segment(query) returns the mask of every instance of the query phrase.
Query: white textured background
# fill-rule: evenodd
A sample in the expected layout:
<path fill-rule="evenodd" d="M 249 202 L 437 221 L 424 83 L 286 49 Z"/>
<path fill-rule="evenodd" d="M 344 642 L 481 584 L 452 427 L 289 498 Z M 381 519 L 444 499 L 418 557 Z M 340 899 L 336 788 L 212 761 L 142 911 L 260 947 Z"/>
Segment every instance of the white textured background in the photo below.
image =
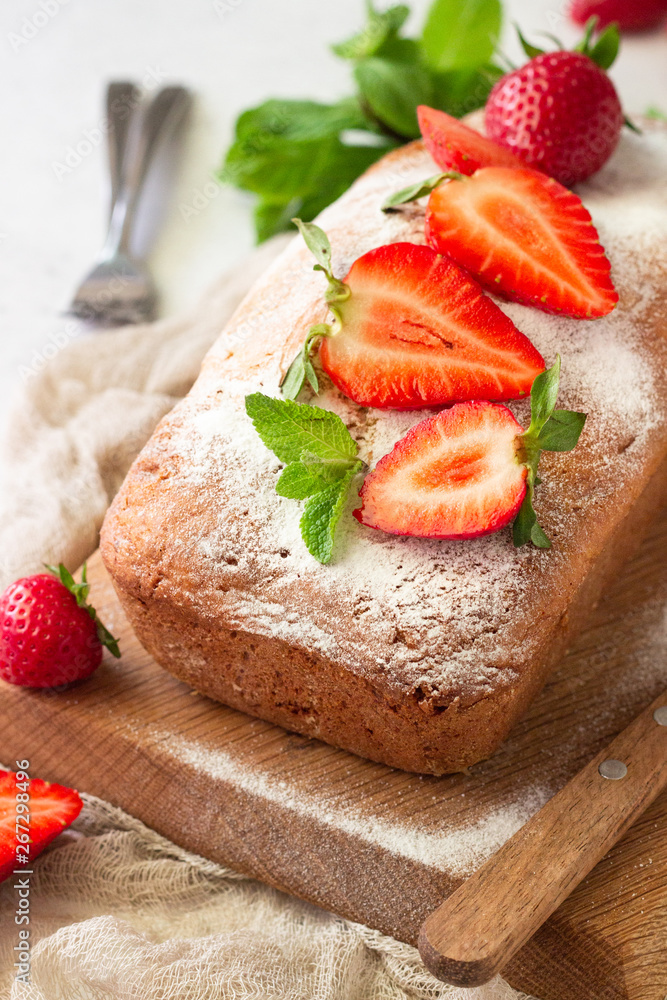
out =
<path fill-rule="evenodd" d="M 151 257 L 151 266 L 161 292 L 163 314 L 182 310 L 194 303 L 206 284 L 250 249 L 253 240 L 249 197 L 233 189 L 220 189 L 197 214 L 184 221 L 183 210 L 201 199 L 229 141 L 235 116 L 243 109 L 270 96 L 303 97 L 332 100 L 351 92 L 350 67 L 329 53 L 327 45 L 352 33 L 363 22 L 363 0 L 107 0 L 3 0 L 0 16 L 0 104 L 2 144 L 0 206 L 0 435 L 13 393 L 30 370 L 77 329 L 63 314 L 76 283 L 91 263 L 103 237 L 106 215 L 106 160 L 102 136 L 96 130 L 103 116 L 103 91 L 108 80 L 127 78 L 186 83 L 196 94 L 197 102 L 177 183 L 164 210 L 164 222 Z M 651 103 L 667 109 L 667 33 L 628 39 L 612 72 L 627 111 L 642 111 Z M 518 19 L 530 38 L 536 30 L 551 30 L 569 43 L 579 34 L 562 15 L 566 0 L 507 0 L 506 52 L 519 55 L 510 22 Z M 91 151 L 66 173 L 56 165 L 64 163 L 68 150 L 87 138 Z M 413 27 L 421 22 L 428 0 L 413 0 Z"/>

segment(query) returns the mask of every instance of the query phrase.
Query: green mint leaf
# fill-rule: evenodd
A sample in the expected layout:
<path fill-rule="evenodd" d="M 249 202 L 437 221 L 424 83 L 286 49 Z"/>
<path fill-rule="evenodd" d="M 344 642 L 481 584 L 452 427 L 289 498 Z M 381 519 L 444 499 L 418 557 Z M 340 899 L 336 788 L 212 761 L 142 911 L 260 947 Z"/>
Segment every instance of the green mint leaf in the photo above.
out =
<path fill-rule="evenodd" d="M 422 45 L 427 62 L 436 70 L 443 70 L 476 67 L 488 62 L 493 54 L 499 36 L 502 18 L 501 0 L 468 0 L 464 3 L 459 0 L 435 0 L 430 7 L 422 35 Z"/>
<path fill-rule="evenodd" d="M 374 54 L 395 62 L 401 62 L 415 64 L 423 64 L 423 59 L 421 47 L 417 41 L 413 39 L 395 37 L 391 36 L 385 41 Z"/>
<path fill-rule="evenodd" d="M 423 66 L 374 56 L 361 61 L 356 65 L 354 73 L 362 99 L 376 118 L 396 134 L 404 138 L 416 138 L 420 135 L 416 112 L 417 104 L 432 104 L 433 86 L 431 73 Z"/>
<path fill-rule="evenodd" d="M 353 60 L 364 58 L 373 55 L 399 32 L 410 12 L 409 8 L 404 5 L 397 5 L 389 8 L 383 12 L 378 12 L 369 3 L 367 25 L 357 34 L 343 42 L 332 45 L 332 51 L 341 58 Z"/>
<path fill-rule="evenodd" d="M 505 71 L 492 63 L 476 68 L 464 68 L 433 73 L 434 99 L 434 107 L 441 109 L 454 117 L 460 118 L 469 113 L 484 106 L 495 82 L 503 76 Z"/>
<path fill-rule="evenodd" d="M 644 112 L 644 116 L 650 120 L 663 121 L 667 121 L 667 114 L 660 108 L 654 105 L 650 105 Z"/>
<path fill-rule="evenodd" d="M 261 243 L 275 234 L 283 231 L 291 225 L 291 219 L 302 207 L 302 200 L 292 198 L 285 201 L 275 201 L 269 198 L 260 198 L 255 205 L 253 215 L 257 240 Z"/>
<path fill-rule="evenodd" d="M 334 482 L 341 478 L 340 471 L 340 466 L 333 468 L 327 465 L 317 466 L 306 466 L 300 462 L 288 465 L 282 473 L 276 485 L 276 491 L 280 496 L 291 499 L 303 500 L 326 488 Z M 349 462 L 344 468 L 349 470 Z"/>
<path fill-rule="evenodd" d="M 529 43 L 525 38 L 517 24 L 514 25 L 514 26 L 525 54 L 530 59 L 542 54 L 544 54 L 545 50 L 537 47 Z"/>
<path fill-rule="evenodd" d="M 298 218 L 293 218 L 291 221 L 295 224 L 302 236 L 306 245 L 316 259 L 321 268 L 328 276 L 332 276 L 331 249 L 330 242 L 325 232 L 319 227 L 313 223 L 309 222 L 304 222 Z"/>
<path fill-rule="evenodd" d="M 559 409 L 555 409 L 538 434 L 537 445 L 539 449 L 560 452 L 567 452 L 572 450 L 577 444 L 585 423 L 587 415 L 579 412 Z"/>
<path fill-rule="evenodd" d="M 272 100 L 243 113 L 237 121 L 235 141 L 229 149 L 220 176 L 222 181 L 259 195 L 261 200 L 256 212 L 256 230 L 260 241 L 291 226 L 290 220 L 295 214 L 308 221 L 341 195 L 359 175 L 395 143 L 387 137 L 378 136 L 375 126 L 362 111 L 357 98 L 349 98 L 332 106 L 315 102 Z M 200 209 L 186 205 L 187 212 L 196 215 Z"/>
<path fill-rule="evenodd" d="M 344 508 L 350 486 L 358 469 L 353 467 L 336 483 L 308 499 L 300 523 L 301 534 L 308 550 L 318 561 L 325 564 L 329 562 L 332 556 L 335 530 Z"/>
<path fill-rule="evenodd" d="M 624 125 L 636 134 L 641 135 L 643 134 L 642 130 L 626 115 L 624 115 Z"/>
<path fill-rule="evenodd" d="M 290 400 L 273 398 L 260 393 L 255 393 L 246 397 L 246 410 L 264 444 L 283 462 L 287 464 L 300 461 L 304 452 L 312 453 L 322 459 L 347 460 L 356 458 L 358 447 L 342 420 L 335 414 L 317 407 L 296 403 Z"/>
<path fill-rule="evenodd" d="M 384 202 L 381 207 L 383 211 L 387 211 L 406 203 L 413 201 L 430 194 L 432 191 L 446 180 L 451 179 L 463 180 L 463 176 L 456 172 L 446 172 L 434 176 L 405 188 L 388 197 Z"/>
<path fill-rule="evenodd" d="M 601 68 L 605 70 L 611 67 L 617 57 L 620 45 L 620 36 L 617 24 L 612 23 L 599 35 L 589 54 L 591 59 Z"/>

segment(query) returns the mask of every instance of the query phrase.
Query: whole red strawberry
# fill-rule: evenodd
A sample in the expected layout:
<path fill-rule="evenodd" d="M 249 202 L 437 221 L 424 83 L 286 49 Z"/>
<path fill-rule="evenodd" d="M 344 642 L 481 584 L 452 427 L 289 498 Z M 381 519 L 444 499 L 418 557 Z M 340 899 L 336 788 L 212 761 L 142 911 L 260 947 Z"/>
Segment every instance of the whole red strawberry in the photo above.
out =
<path fill-rule="evenodd" d="M 0 678 L 15 685 L 40 688 L 61 686 L 86 678 L 96 670 L 102 659 L 103 644 L 116 656 L 120 656 L 117 642 L 99 620 L 94 609 L 86 601 L 89 591 L 84 565 L 81 583 L 77 584 L 62 563 L 57 570 L 50 567 L 51 572 L 23 578 L 10 585 L 0 598 Z"/>
<path fill-rule="evenodd" d="M 584 180 L 600 169 L 612 154 L 618 142 L 624 118 L 618 95 L 605 70 L 611 63 L 618 49 L 618 32 L 612 26 L 591 46 L 589 31 L 580 51 L 541 52 L 526 44 L 526 52 L 534 54 L 528 63 L 499 80 L 490 93 L 485 110 L 486 131 L 489 137 L 510 150 L 527 164 L 541 170 L 568 186 Z"/>
<path fill-rule="evenodd" d="M 595 15 L 601 28 L 615 22 L 621 32 L 644 31 L 658 28 L 667 16 L 667 0 L 596 0 L 572 0 L 569 12 L 571 19 L 578 24 L 584 25 Z"/>

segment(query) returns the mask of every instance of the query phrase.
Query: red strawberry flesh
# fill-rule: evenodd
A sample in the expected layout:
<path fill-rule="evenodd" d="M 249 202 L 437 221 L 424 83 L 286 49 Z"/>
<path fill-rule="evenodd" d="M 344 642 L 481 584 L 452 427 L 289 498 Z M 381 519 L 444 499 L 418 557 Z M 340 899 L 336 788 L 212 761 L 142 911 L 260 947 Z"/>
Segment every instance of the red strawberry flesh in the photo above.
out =
<path fill-rule="evenodd" d="M 578 197 L 553 180 L 538 172 L 526 169 L 483 168 L 470 179 L 445 183 L 432 192 L 427 206 L 426 231 L 429 244 L 477 277 L 482 285 L 512 300 L 535 306 L 543 311 L 583 318 L 595 318 L 609 314 L 619 299 L 610 276 L 610 265 L 589 214 Z"/>
<path fill-rule="evenodd" d="M 509 523 L 517 514 L 525 495 L 527 470 L 518 460 L 517 439 L 524 431 L 507 407 L 487 402 L 467 402 L 444 410 L 413 427 L 408 433 L 365 479 L 361 492 L 362 507 L 353 513 L 362 524 L 394 534 L 443 539 L 472 538 L 495 532 Z"/>
<path fill-rule="evenodd" d="M 27 855 L 21 850 L 17 850 L 17 845 L 21 845 L 21 838 L 17 839 L 17 828 L 20 834 L 27 832 L 30 837 L 28 858 L 30 862 L 59 834 L 77 817 L 82 807 L 82 801 L 76 791 L 57 784 L 51 784 L 38 779 L 30 779 L 27 793 L 23 791 L 24 782 L 17 783 L 17 776 L 14 772 L 0 771 L 0 881 L 9 877 L 15 871 L 29 866 L 20 862 Z M 17 802 L 27 806 L 29 827 L 17 816 L 25 817 L 23 809 L 17 815 Z M 25 794 L 30 798 L 27 804 L 17 797 Z"/>
<path fill-rule="evenodd" d="M 494 165 L 512 167 L 519 167 L 525 164 L 505 147 L 485 137 L 464 123 L 442 111 L 421 104 L 417 109 L 420 130 L 427 149 L 434 160 L 443 171 L 455 171 L 469 175 L 481 167 Z"/>
<path fill-rule="evenodd" d="M 470 277 L 449 260 L 428 247 L 407 243 L 385 245 L 365 254 L 354 263 L 345 280 L 352 294 L 340 307 L 342 330 L 321 342 L 320 355 L 321 365 L 342 393 L 361 405 L 401 409 L 420 408 L 479 398 L 506 400 L 528 395 L 534 379 L 545 367 L 542 357 L 523 334 Z"/>

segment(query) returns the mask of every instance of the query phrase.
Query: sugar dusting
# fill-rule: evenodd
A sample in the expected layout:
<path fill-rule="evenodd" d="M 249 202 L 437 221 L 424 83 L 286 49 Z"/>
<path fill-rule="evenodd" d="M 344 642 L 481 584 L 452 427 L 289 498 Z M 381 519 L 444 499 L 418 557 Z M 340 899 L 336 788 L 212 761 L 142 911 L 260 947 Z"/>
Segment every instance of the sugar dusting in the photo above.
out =
<path fill-rule="evenodd" d="M 211 350 L 199 382 L 172 422 L 171 448 L 180 458 L 179 487 L 197 503 L 209 497 L 208 517 L 192 519 L 189 536 L 181 540 L 184 557 L 202 583 L 200 603 L 205 614 L 210 585 L 215 588 L 216 615 L 230 627 L 282 638 L 291 645 L 338 659 L 353 671 L 382 678 L 391 687 L 420 692 L 423 697 L 456 695 L 477 698 L 514 679 L 518 610 L 531 579 L 542 573 L 545 588 L 591 509 L 614 502 L 625 482 L 637 479 L 645 465 L 648 446 L 665 432 L 665 403 L 655 385 L 646 329 L 648 311 L 661 299 L 666 264 L 663 235 L 667 230 L 667 137 L 659 134 L 624 138 L 611 163 L 579 191 L 594 217 L 610 259 L 622 302 L 610 316 L 592 323 L 551 316 L 519 305 L 499 303 L 551 363 L 558 351 L 564 360 L 560 404 L 590 414 L 578 452 L 546 463 L 540 497 L 545 528 L 565 541 L 547 555 L 530 548 L 514 550 L 508 531 L 467 542 L 439 542 L 390 536 L 361 527 L 347 512 L 341 522 L 333 564 L 322 568 L 306 551 L 299 533 L 300 505 L 277 496 L 273 488 L 281 466 L 258 438 L 244 412 L 243 395 L 254 390 L 276 394 L 280 378 L 309 324 L 323 317 L 321 275 L 312 273 L 310 256 L 297 239 L 271 269 Z M 398 240 L 423 241 L 421 208 L 384 216 L 378 209 L 387 193 L 433 172 L 429 156 L 417 147 L 373 170 L 322 215 L 321 223 L 333 239 L 335 273 L 344 274 L 354 259 L 375 245 Z M 426 414 L 359 409 L 328 386 L 316 402 L 339 413 L 359 442 L 362 457 L 372 464 Z M 571 461 L 595 471 L 595 486 L 582 498 L 562 484 Z M 529 620 L 521 633 L 521 660 L 529 659 L 535 647 Z M 527 403 L 512 406 L 520 420 L 526 419 Z M 638 253 L 641 257 L 641 284 L 636 283 Z M 218 510 L 213 524 L 209 508 Z"/>
<path fill-rule="evenodd" d="M 308 819 L 412 861 L 449 873 L 463 875 L 471 873 L 502 846 L 548 799 L 548 793 L 537 787 L 523 793 L 519 800 L 491 810 L 477 823 L 464 823 L 460 828 L 431 831 L 419 826 L 414 820 L 392 822 L 360 811 L 321 794 L 300 792 L 293 783 L 257 769 L 250 769 L 246 760 L 242 766 L 229 752 L 209 749 L 180 737 L 168 737 L 160 745 L 174 754 L 181 763 L 188 765 L 216 780 L 231 784 L 234 788 L 277 805 L 301 818 Z"/>

